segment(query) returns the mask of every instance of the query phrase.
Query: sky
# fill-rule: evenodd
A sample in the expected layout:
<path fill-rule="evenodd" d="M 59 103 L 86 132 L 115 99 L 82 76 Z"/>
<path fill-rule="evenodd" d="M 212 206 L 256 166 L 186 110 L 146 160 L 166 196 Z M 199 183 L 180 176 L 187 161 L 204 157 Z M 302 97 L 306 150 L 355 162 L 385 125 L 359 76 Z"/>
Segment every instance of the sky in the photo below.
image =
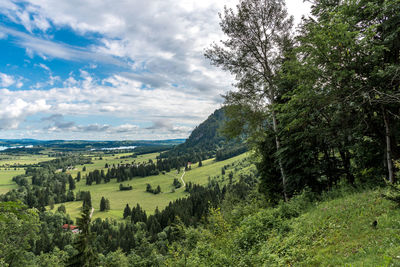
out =
<path fill-rule="evenodd" d="M 123 1 L 61 0 L 36 0 L 20 1 L 0 0 L 0 139 L 31 138 L 45 140 L 57 139 L 72 140 L 152 140 L 186 138 L 194 128 L 224 103 L 221 95 L 232 89 L 233 77 L 210 64 L 203 53 L 211 44 L 224 38 L 219 26 L 218 12 L 222 11 L 224 6 L 234 7 L 238 1 L 202 0 L 127 0 Z M 287 0 L 288 11 L 298 24 L 303 14 L 308 14 L 310 5 L 300 0 Z"/>

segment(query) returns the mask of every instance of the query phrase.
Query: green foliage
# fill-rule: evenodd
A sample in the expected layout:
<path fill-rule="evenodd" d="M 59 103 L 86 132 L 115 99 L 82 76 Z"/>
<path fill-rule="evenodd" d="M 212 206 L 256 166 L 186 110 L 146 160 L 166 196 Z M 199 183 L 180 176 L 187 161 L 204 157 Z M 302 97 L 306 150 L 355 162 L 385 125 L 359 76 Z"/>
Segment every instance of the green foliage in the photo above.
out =
<path fill-rule="evenodd" d="M 394 202 L 395 203 L 399 206 L 400 206 L 400 183 L 393 184 L 389 183 L 387 183 L 387 187 L 386 191 L 383 195 L 383 197 Z"/>
<path fill-rule="evenodd" d="M 77 250 L 77 254 L 70 256 L 68 266 L 82 266 L 89 267 L 96 266 L 97 260 L 97 255 L 94 250 L 93 244 L 94 236 L 91 232 L 90 206 L 85 205 L 80 218 L 77 218 L 77 225 L 79 229 L 79 233 L 74 244 L 75 249 Z"/>
<path fill-rule="evenodd" d="M 255 207 L 256 203 L 236 206 L 234 210 L 226 210 L 221 213 L 217 210 L 212 211 L 207 224 L 204 228 L 192 229 L 185 229 L 185 241 L 175 243 L 170 248 L 168 264 L 202 266 L 333 266 L 377 266 L 388 265 L 397 263 L 395 256 L 400 252 L 400 239 L 396 233 L 400 228 L 397 221 L 400 217 L 397 207 L 381 197 L 382 190 L 356 190 L 349 188 L 345 185 L 327 193 L 322 197 L 306 191 L 287 202 L 282 202 L 274 208 Z M 252 205 L 254 210 L 242 217 L 235 217 L 240 222 L 234 225 L 230 224 L 225 218 L 239 212 L 240 209 L 249 209 Z M 377 221 L 377 226 L 373 227 L 373 221 Z"/>
<path fill-rule="evenodd" d="M 65 205 L 60 205 L 57 209 L 58 212 L 66 213 L 66 210 Z"/>
<path fill-rule="evenodd" d="M 100 211 L 106 211 L 110 210 L 110 201 L 107 199 L 103 197 L 102 196 L 100 203 Z"/>
<path fill-rule="evenodd" d="M 103 255 L 103 257 L 99 259 L 99 264 L 100 266 L 109 267 L 128 267 L 130 266 L 128 258 L 125 253 L 123 253 L 121 249 L 118 249 L 117 251 L 109 253 L 105 258 Z"/>
<path fill-rule="evenodd" d="M 0 202 L 0 259 L 6 264 L 13 266 L 25 266 L 28 264 L 25 256 L 27 251 L 31 246 L 31 241 L 38 239 L 39 221 L 37 210 L 33 209 L 29 209 L 23 204 L 15 202 Z"/>

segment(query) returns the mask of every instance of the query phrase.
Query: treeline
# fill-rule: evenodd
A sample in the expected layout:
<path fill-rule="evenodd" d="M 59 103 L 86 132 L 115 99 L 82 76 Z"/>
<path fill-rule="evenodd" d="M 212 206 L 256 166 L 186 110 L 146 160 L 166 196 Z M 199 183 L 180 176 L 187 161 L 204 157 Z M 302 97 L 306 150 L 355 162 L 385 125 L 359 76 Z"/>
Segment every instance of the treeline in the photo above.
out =
<path fill-rule="evenodd" d="M 241 154 L 247 151 L 248 149 L 246 145 L 242 144 L 240 145 L 238 145 L 221 149 L 216 152 L 216 160 L 219 161 L 225 160 L 236 156 Z"/>
<path fill-rule="evenodd" d="M 172 149 L 173 147 L 173 145 L 156 145 L 152 146 L 139 146 L 133 149 L 135 155 L 140 155 L 144 154 L 160 152 Z"/>
<path fill-rule="evenodd" d="M 86 184 L 91 185 L 94 183 L 98 184 L 102 183 L 108 183 L 112 179 L 117 179 L 117 182 L 123 182 L 132 179 L 136 177 L 145 177 L 155 175 L 157 175 L 161 172 L 169 172 L 173 169 L 179 170 L 182 168 L 186 168 L 189 162 L 193 163 L 200 162 L 205 157 L 204 154 L 187 154 L 179 157 L 163 158 L 157 158 L 156 163 L 151 160 L 148 161 L 150 162 L 137 164 L 138 163 L 133 162 L 129 164 L 120 164 L 109 166 L 108 164 L 104 166 L 109 169 L 105 170 L 96 170 L 89 172 L 86 176 Z"/>
<path fill-rule="evenodd" d="M 80 155 L 71 154 L 69 155 L 60 157 L 50 161 L 41 162 L 38 166 L 49 169 L 53 171 L 60 169 L 64 170 L 68 167 L 79 165 L 90 164 L 92 163 L 91 158 L 89 157 L 84 156 Z"/>

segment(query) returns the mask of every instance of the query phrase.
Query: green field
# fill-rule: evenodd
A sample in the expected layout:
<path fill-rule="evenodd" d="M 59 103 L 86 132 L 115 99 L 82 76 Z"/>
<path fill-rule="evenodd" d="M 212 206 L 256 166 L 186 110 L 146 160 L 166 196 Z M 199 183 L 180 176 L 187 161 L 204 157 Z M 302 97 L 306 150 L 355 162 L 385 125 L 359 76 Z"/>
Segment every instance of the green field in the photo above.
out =
<path fill-rule="evenodd" d="M 125 164 L 130 163 L 134 161 L 138 163 L 143 162 L 147 162 L 151 159 L 152 160 L 156 160 L 156 156 L 160 153 L 153 153 L 136 156 L 138 157 L 136 158 L 131 157 L 127 158 L 120 158 L 127 156 L 132 155 L 132 153 L 122 153 L 118 154 L 117 153 L 113 154 L 85 155 L 92 158 L 92 164 L 79 165 L 73 170 L 69 172 L 74 178 L 80 170 L 82 176 L 88 173 L 95 170 L 99 170 L 103 169 L 106 170 L 105 166 L 106 162 L 109 165 Z M 81 171 L 85 165 L 87 171 Z"/>
<path fill-rule="evenodd" d="M 22 155 L 24 156 L 16 155 L 10 155 L 4 154 L 6 155 L 0 155 L 0 167 L 2 168 L 11 166 L 16 165 L 27 165 L 36 164 L 44 161 L 48 161 L 54 159 L 54 158 L 47 155 L 39 154 L 41 155 Z"/>
<path fill-rule="evenodd" d="M 17 168 L 17 170 L 11 169 L 1 169 L 0 167 L 0 194 L 2 194 L 6 193 L 10 190 L 18 187 L 17 186 L 12 180 L 13 177 L 21 174 L 25 173 L 25 170 L 21 168 Z"/>
<path fill-rule="evenodd" d="M 109 217 L 121 220 L 124 207 L 127 203 L 132 207 L 138 203 L 148 214 L 152 214 L 157 206 L 160 210 L 168 205 L 170 201 L 187 196 L 183 187 L 173 191 L 172 181 L 176 178 L 180 178 L 183 172 L 178 173 L 173 169 L 171 172 L 164 174 L 142 178 L 137 177 L 129 181 L 124 182 L 124 186 L 128 184 L 133 186 L 133 190 L 127 191 L 120 191 L 116 179 L 112 179 L 110 183 L 87 186 L 84 178 L 77 183 L 74 192 L 83 191 L 90 191 L 91 193 L 93 207 L 95 208 L 93 218 L 104 218 Z M 246 157 L 246 153 L 233 158 L 223 161 L 217 162 L 213 159 L 205 160 L 202 167 L 198 167 L 197 164 L 192 165 L 192 170 L 187 171 L 183 178 L 185 182 L 192 182 L 198 184 L 207 184 L 209 177 L 214 177 L 222 181 L 221 168 L 225 165 L 230 165 L 235 162 L 236 165 Z M 110 164 L 124 162 L 130 162 L 134 160 L 138 162 L 148 161 L 150 159 L 154 160 L 158 153 L 153 153 L 139 156 L 135 159 L 119 159 L 121 153 L 114 156 L 103 156 L 102 161 L 98 157 L 94 160 L 94 164 L 86 164 L 87 172 L 96 169 L 104 168 L 105 163 Z M 74 219 L 80 214 L 80 209 L 82 205 L 81 201 L 64 203 L 68 214 Z M 109 212 L 99 212 L 100 201 L 103 196 L 109 199 L 111 208 Z M 162 193 L 155 195 L 145 191 L 147 182 L 154 188 L 160 185 Z M 79 169 L 80 172 L 83 166 L 79 166 L 78 170 L 70 171 L 74 178 Z M 224 179 L 227 182 L 228 173 L 235 167 L 231 167 L 227 169 Z M 62 204 L 57 204 L 55 208 Z"/>
<path fill-rule="evenodd" d="M 12 177 L 25 173 L 24 167 L 11 167 L 9 166 L 21 165 L 25 165 L 36 164 L 44 161 L 48 161 L 54 159 L 45 155 L 26 155 L 22 156 L 14 155 L 0 155 L 0 194 L 7 193 L 9 190 L 17 188 L 17 185 L 12 181 Z"/>

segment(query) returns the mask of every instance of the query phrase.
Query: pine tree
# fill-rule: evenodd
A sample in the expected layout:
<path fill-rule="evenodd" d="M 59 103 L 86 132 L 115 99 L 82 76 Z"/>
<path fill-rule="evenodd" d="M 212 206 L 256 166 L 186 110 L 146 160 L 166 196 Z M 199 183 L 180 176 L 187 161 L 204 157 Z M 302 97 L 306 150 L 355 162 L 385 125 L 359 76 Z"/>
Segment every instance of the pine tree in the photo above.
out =
<path fill-rule="evenodd" d="M 87 207 L 90 209 L 92 206 L 90 191 L 87 191 L 83 193 L 83 210 L 86 206 Z"/>
<path fill-rule="evenodd" d="M 161 189 L 159 185 L 158 185 L 155 191 L 155 194 L 159 194 L 161 191 Z"/>
<path fill-rule="evenodd" d="M 104 197 L 102 197 L 100 203 L 100 211 L 105 211 L 106 209 L 106 201 Z"/>
<path fill-rule="evenodd" d="M 80 218 L 77 218 L 77 225 L 79 229 L 79 234 L 74 244 L 74 248 L 79 252 L 75 255 L 72 255 L 69 259 L 68 266 L 75 267 L 89 267 L 96 266 L 97 259 L 97 255 L 94 251 L 93 246 L 94 235 L 91 234 L 90 225 L 91 220 L 90 215 L 90 209 L 88 206 L 84 206 L 83 211 Z"/>
<path fill-rule="evenodd" d="M 76 187 L 75 181 L 70 175 L 71 179 L 69 179 L 69 190 L 74 190 Z"/>
<path fill-rule="evenodd" d="M 123 218 L 125 219 L 129 216 L 131 216 L 131 210 L 128 204 L 127 203 L 123 213 Z"/>

